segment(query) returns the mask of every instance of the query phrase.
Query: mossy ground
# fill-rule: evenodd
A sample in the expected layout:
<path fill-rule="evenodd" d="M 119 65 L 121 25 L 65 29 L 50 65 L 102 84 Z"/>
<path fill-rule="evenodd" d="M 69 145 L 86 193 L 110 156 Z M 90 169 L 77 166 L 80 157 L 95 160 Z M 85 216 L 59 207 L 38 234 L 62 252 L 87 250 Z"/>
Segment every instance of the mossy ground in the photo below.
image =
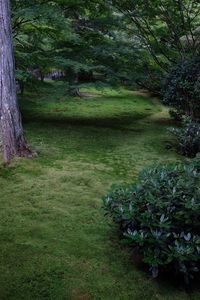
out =
<path fill-rule="evenodd" d="M 92 97 L 81 99 L 67 98 L 64 83 L 48 83 L 37 92 L 27 93 L 21 101 L 21 108 L 23 115 L 26 136 L 32 148 L 38 152 L 38 156 L 31 160 L 16 160 L 7 168 L 0 167 L 0 300 L 41 300 L 45 299 L 66 300 L 97 300 L 184 299 L 199 299 L 200 295 L 197 291 L 189 297 L 185 292 L 171 283 L 152 279 L 145 273 L 134 266 L 131 255 L 120 246 L 115 227 L 104 215 L 101 199 L 112 183 L 129 182 L 135 179 L 139 171 L 146 165 L 179 160 L 174 150 L 166 150 L 165 146 L 172 140 L 166 130 L 171 122 L 168 117 L 167 110 L 154 100 L 123 90 L 105 90 Z"/>

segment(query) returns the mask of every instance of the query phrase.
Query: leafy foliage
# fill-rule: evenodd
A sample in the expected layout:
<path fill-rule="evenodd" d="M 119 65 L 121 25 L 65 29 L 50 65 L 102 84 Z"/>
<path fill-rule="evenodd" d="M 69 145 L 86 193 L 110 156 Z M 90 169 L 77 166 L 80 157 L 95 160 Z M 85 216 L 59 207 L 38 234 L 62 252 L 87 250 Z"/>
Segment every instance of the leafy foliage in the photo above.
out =
<path fill-rule="evenodd" d="M 178 140 L 178 149 L 181 153 L 182 154 L 189 157 L 195 157 L 198 152 L 200 152 L 200 125 L 199 123 L 194 121 L 190 118 L 185 118 L 182 122 L 182 127 L 180 128 L 174 128 L 170 130 L 177 138 Z"/>
<path fill-rule="evenodd" d="M 131 84 L 137 71 L 134 68 L 137 55 L 134 50 L 136 47 L 130 38 L 126 23 L 122 23 L 122 16 L 115 14 L 110 5 L 104 1 L 46 1 L 35 0 L 29 1 L 18 1 L 12 0 L 13 13 L 12 18 L 13 23 L 14 45 L 16 66 L 20 73 L 33 72 L 37 71 L 41 78 L 46 74 L 54 70 L 62 71 L 66 84 L 72 89 L 81 87 L 81 80 L 84 72 L 91 81 L 101 79 L 104 83 L 113 84 L 124 83 Z M 26 83 L 26 79 L 22 82 Z"/>
<path fill-rule="evenodd" d="M 169 112 L 170 117 L 174 120 L 177 121 L 182 121 L 183 117 L 183 115 L 180 111 L 172 109 L 170 109 Z"/>
<path fill-rule="evenodd" d="M 152 94 L 160 96 L 161 90 L 161 83 L 162 79 L 165 74 L 161 68 L 155 64 L 155 62 L 149 57 L 144 55 L 143 57 L 143 61 L 137 63 L 136 70 L 137 68 L 137 75 L 135 76 L 135 80 L 139 87 L 141 87 L 151 92 Z"/>
<path fill-rule="evenodd" d="M 158 0 L 154 1 L 138 0 L 133 1 L 129 0 L 122 1 L 118 0 L 113 0 L 112 2 L 126 17 L 137 29 L 134 34 L 138 36 L 141 43 L 158 65 L 167 71 L 169 67 L 179 62 L 184 58 L 193 57 L 199 50 L 199 37 L 197 28 L 199 24 L 199 10 L 200 6 L 199 1 L 181 0 L 173 1 L 175 0 L 165 0 L 167 1 Z"/>
<path fill-rule="evenodd" d="M 199 186 L 200 172 L 200 160 L 199 157 L 192 163 L 187 165 L 181 165 L 159 166 L 150 168 L 142 172 L 139 176 L 138 182 L 128 186 L 115 186 L 109 194 L 104 197 L 104 206 L 115 222 L 119 225 L 123 235 L 123 241 L 138 251 L 142 255 L 144 263 L 148 264 L 153 277 L 157 277 L 160 271 L 168 270 L 184 276 L 185 282 L 187 284 L 200 269 L 200 232 L 199 228 L 200 212 L 200 190 Z"/>
<path fill-rule="evenodd" d="M 151 91 L 158 93 L 161 86 L 159 80 L 159 76 L 155 76 L 155 72 L 159 69 L 162 76 L 168 74 L 173 67 L 185 60 L 193 58 L 195 56 L 199 55 L 200 47 L 200 41 L 199 12 L 200 6 L 199 1 L 181 0 L 173 1 L 175 0 L 157 0 L 153 1 L 139 0 L 126 0 L 122 1 L 118 0 L 111 0 L 112 4 L 117 8 L 120 13 L 124 15 L 124 19 L 129 25 L 134 40 L 134 44 L 138 44 L 138 48 L 140 49 L 140 58 L 143 64 L 147 64 L 148 68 L 143 68 L 143 72 L 140 72 L 139 76 L 144 78 L 138 83 L 144 83 L 143 87 L 147 88 Z M 152 69 L 152 60 L 154 62 L 154 66 Z M 157 80 L 152 80 L 154 78 Z"/>
<path fill-rule="evenodd" d="M 170 106 L 174 107 L 178 110 L 190 116 L 194 119 L 198 119 L 200 116 L 200 104 L 199 100 L 200 90 L 200 80 L 199 82 L 200 74 L 200 61 L 199 57 L 191 60 L 187 60 L 182 63 L 177 67 L 172 70 L 166 78 L 163 83 L 163 87 L 162 91 L 163 97 L 163 103 Z"/>
<path fill-rule="evenodd" d="M 200 45 L 199 38 L 198 15 L 200 4 L 196 0 L 191 4 L 189 0 L 179 1 L 168 0 L 164 2 L 160 0 L 152 1 L 137 0 L 133 2 L 129 0 L 123 1 L 114 0 L 110 1 L 96 0 L 92 1 L 70 0 L 61 0 L 45 1 L 37 0 L 25 1 L 12 0 L 12 16 L 15 56 L 17 70 L 25 72 L 39 71 L 41 79 L 52 70 L 58 70 L 65 74 L 65 80 L 71 88 L 80 87 L 82 74 L 84 72 L 91 74 L 90 78 L 94 81 L 100 78 L 104 83 L 113 84 L 122 84 L 132 85 L 136 83 L 143 88 L 147 89 L 156 94 L 160 94 L 161 79 L 171 68 L 184 60 L 199 54 Z"/>

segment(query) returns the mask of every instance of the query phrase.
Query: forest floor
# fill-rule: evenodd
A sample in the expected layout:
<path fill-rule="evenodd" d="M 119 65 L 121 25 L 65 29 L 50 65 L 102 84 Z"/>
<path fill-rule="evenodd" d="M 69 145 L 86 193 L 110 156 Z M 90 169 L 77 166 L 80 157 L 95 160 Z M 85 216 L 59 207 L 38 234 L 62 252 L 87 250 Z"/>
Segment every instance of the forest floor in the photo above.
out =
<path fill-rule="evenodd" d="M 26 93 L 20 103 L 23 116 L 26 137 L 32 148 L 37 151 L 38 156 L 31 160 L 23 160 L 17 159 L 7 168 L 0 167 L 0 300 L 112 300 L 135 300 L 200 299 L 200 294 L 197 290 L 190 296 L 174 283 L 166 281 L 152 279 L 145 273 L 134 266 L 130 253 L 120 245 L 117 230 L 109 218 L 104 216 L 101 198 L 113 183 L 128 183 L 135 179 L 139 171 L 147 165 L 177 161 L 181 159 L 173 149 L 167 150 L 166 145 L 173 141 L 166 129 L 173 124 L 169 119 L 167 110 L 156 101 L 126 90 L 114 90 L 104 89 L 103 92 L 90 90 L 97 96 L 81 99 L 67 97 L 64 83 L 48 83 L 37 91 Z"/>

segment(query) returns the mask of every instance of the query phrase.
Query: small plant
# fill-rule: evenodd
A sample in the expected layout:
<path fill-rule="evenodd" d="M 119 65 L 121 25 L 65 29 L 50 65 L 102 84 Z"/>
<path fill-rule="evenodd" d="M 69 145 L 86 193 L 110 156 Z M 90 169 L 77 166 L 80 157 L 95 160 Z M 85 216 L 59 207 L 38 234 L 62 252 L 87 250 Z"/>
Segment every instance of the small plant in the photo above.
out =
<path fill-rule="evenodd" d="M 188 157 L 195 157 L 195 156 L 199 151 L 200 153 L 200 123 L 193 121 L 189 118 L 185 118 L 182 122 L 182 127 L 180 128 L 174 128 L 169 130 L 177 137 L 178 141 L 178 149 L 180 153 Z"/>
<path fill-rule="evenodd" d="M 138 182 L 128 186 L 115 186 L 108 195 L 103 198 L 104 206 L 108 213 L 119 226 L 123 234 L 123 241 L 138 251 L 141 255 L 144 263 L 148 265 L 153 277 L 157 277 L 161 271 L 176 272 L 177 275 L 182 275 L 187 286 L 200 269 L 200 190 L 199 186 L 200 178 L 200 160 L 198 157 L 192 164 L 184 165 L 159 166 L 147 169 L 140 174 Z"/>

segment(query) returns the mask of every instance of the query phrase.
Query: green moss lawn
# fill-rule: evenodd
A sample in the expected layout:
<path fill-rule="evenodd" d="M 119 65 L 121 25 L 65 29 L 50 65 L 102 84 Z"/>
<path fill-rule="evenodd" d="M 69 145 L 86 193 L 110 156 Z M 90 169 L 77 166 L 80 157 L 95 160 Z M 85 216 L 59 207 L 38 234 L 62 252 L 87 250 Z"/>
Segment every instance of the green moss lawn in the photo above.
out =
<path fill-rule="evenodd" d="M 166 149 L 172 138 L 166 130 L 171 124 L 166 110 L 156 101 L 126 90 L 117 90 L 92 91 L 95 95 L 82 99 L 67 97 L 64 83 L 49 83 L 39 90 L 25 95 L 20 103 L 23 116 L 26 136 L 31 147 L 37 151 L 38 156 L 31 160 L 16 160 L 7 168 L 0 167 L 0 300 L 7 300 L 90 300 L 135 300 L 200 299 L 200 294 L 197 290 L 190 296 L 174 284 L 169 282 L 151 279 L 148 275 L 134 266 L 130 253 L 120 245 L 116 230 L 111 221 L 104 216 L 101 199 L 112 183 L 129 182 L 135 179 L 139 171 L 146 165 L 180 160 L 173 149 Z"/>

